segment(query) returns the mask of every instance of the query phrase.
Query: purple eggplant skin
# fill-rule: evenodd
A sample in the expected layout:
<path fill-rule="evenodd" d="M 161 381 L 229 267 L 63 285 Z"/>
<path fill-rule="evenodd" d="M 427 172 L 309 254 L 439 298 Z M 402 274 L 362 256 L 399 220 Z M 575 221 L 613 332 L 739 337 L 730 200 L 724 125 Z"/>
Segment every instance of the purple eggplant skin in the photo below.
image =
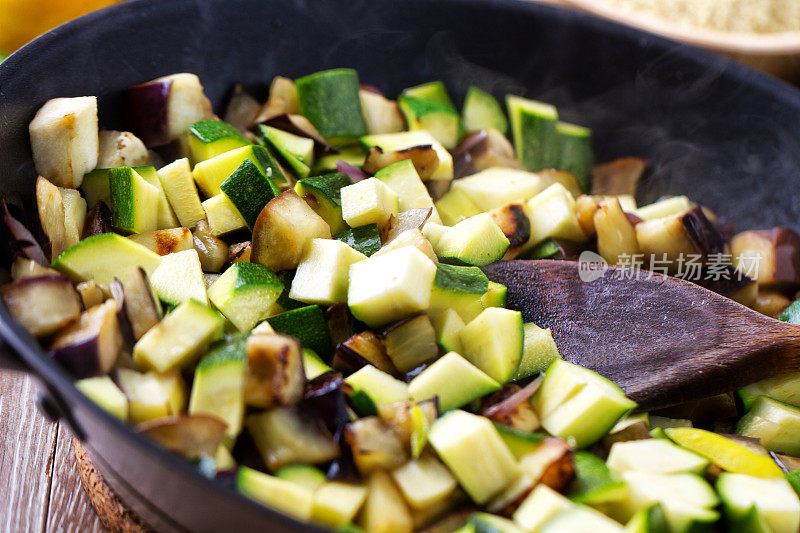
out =
<path fill-rule="evenodd" d="M 8 204 L 3 199 L 0 204 L 2 210 L 3 220 L 3 233 L 2 238 L 8 248 L 8 259 L 9 265 L 16 257 L 21 256 L 43 265 L 49 265 L 43 250 L 34 236 L 26 226 L 11 214 Z"/>
<path fill-rule="evenodd" d="M 488 136 L 486 130 L 478 130 L 467 134 L 453 153 L 453 179 L 457 179 L 466 176 L 470 175 L 476 172 L 472 154 L 473 150 L 480 150 L 482 143 L 485 144 Z"/>
<path fill-rule="evenodd" d="M 125 296 L 123 286 L 118 278 L 115 278 L 109 285 L 109 291 L 112 298 L 116 301 L 117 307 L 117 319 L 125 348 L 129 351 L 131 350 L 136 341 L 131 323 L 126 312 Z"/>
<path fill-rule="evenodd" d="M 333 345 L 337 345 L 347 340 L 354 334 L 353 323 L 353 318 L 350 312 L 347 304 L 343 302 L 339 302 L 329 307 L 325 310 L 325 318 Z"/>
<path fill-rule="evenodd" d="M 22 278 L 4 285 L 0 289 L 0 294 L 12 316 L 32 334 L 38 337 L 46 336 L 54 333 L 80 317 L 82 306 L 82 299 L 70 280 L 59 274 L 48 274 L 41 276 Z"/>
<path fill-rule="evenodd" d="M 156 419 L 145 422 L 137 426 L 137 431 L 153 440 L 170 451 L 190 460 L 195 460 L 205 456 L 213 457 L 223 440 L 227 424 L 214 416 L 198 414 L 171 416 Z"/>
<path fill-rule="evenodd" d="M 81 378 L 107 374 L 113 367 L 122 349 L 123 339 L 117 318 L 117 303 L 111 299 L 80 314 L 79 319 L 60 331 L 54 338 L 50 347 L 50 355 L 77 378 Z"/>
<path fill-rule="evenodd" d="M 87 214 L 82 233 L 82 239 L 92 236 L 112 232 L 112 214 L 105 202 L 100 201 L 94 206 L 90 210 Z"/>
<path fill-rule="evenodd" d="M 336 167 L 337 171 L 346 174 L 351 180 L 354 183 L 368 179 L 369 176 L 360 168 L 352 165 L 341 160 L 336 161 Z"/>
<path fill-rule="evenodd" d="M 704 259 L 713 254 L 724 254 L 727 242 L 717 227 L 707 218 L 702 209 L 698 206 L 688 211 L 681 216 L 681 222 L 690 240 L 697 251 L 703 255 Z"/>
<path fill-rule="evenodd" d="M 336 347 L 331 364 L 335 370 L 345 372 L 346 374 L 350 374 L 372 363 L 347 346 L 343 343 L 339 343 Z"/>
<path fill-rule="evenodd" d="M 350 421 L 347 409 L 346 395 L 342 388 L 345 384 L 341 374 L 329 372 L 318 377 L 307 384 L 302 405 L 317 413 L 331 433 L 335 434 Z"/>
<path fill-rule="evenodd" d="M 143 141 L 148 148 L 162 146 L 170 142 L 170 137 L 168 119 L 168 104 L 173 81 L 169 78 L 163 78 L 129 88 L 125 94 L 128 129 Z"/>

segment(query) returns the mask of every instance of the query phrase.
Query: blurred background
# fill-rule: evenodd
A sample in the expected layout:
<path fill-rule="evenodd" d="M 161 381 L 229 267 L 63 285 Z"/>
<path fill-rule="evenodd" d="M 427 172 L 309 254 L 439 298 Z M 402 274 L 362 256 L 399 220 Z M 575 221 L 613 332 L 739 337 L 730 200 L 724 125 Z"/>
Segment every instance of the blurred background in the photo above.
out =
<path fill-rule="evenodd" d="M 532 0 L 586 12 L 724 54 L 774 75 L 795 83 L 800 82 L 800 0 Z M 78 16 L 122 0 L 0 0 L 0 55 L 9 54 L 40 34 Z"/>

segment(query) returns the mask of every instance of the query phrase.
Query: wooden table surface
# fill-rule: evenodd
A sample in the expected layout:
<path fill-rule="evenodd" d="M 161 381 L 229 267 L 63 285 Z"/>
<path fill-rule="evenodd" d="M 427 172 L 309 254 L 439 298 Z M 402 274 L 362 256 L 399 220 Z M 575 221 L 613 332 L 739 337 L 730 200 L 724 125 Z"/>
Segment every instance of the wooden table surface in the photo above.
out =
<path fill-rule="evenodd" d="M 51 423 L 40 414 L 34 404 L 35 385 L 29 377 L 21 373 L 0 371 L 0 533 L 33 532 L 103 532 L 104 528 L 84 494 L 76 468 L 69 430 L 65 425 Z"/>

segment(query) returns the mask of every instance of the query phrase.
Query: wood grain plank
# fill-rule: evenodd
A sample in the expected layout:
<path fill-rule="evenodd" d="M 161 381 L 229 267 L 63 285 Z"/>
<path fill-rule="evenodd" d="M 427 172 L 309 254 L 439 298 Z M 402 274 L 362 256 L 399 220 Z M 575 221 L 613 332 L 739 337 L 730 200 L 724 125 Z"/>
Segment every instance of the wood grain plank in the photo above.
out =
<path fill-rule="evenodd" d="M 35 407 L 33 397 L 36 391 L 35 383 L 28 375 L 3 370 L 0 374 L 0 531 L 19 531 L 32 532 L 44 530 L 49 493 L 53 456 L 55 449 L 56 426 L 44 418 Z"/>
<path fill-rule="evenodd" d="M 98 533 L 106 531 L 99 518 L 94 511 L 85 493 L 82 488 L 80 478 L 76 467 L 75 458 L 72 446 L 72 436 L 65 424 L 59 424 L 56 446 L 53 464 L 53 471 L 46 525 L 46 532 L 63 532 Z"/>

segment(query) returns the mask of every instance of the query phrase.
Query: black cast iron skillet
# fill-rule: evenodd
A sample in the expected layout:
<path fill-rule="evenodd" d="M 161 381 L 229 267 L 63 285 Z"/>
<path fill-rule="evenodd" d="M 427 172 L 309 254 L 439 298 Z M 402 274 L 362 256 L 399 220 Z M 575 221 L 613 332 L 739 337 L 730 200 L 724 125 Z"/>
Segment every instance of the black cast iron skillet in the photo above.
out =
<path fill-rule="evenodd" d="M 563 117 L 595 128 L 599 160 L 637 154 L 650 158 L 654 172 L 644 181 L 639 201 L 651 201 L 663 194 L 687 194 L 740 224 L 741 228 L 781 224 L 797 226 L 800 196 L 800 93 L 791 87 L 722 58 L 587 16 L 516 0 L 273 0 L 138 0 L 111 7 L 55 29 L 0 63 L 0 197 L 30 208 L 35 175 L 30 157 L 27 125 L 40 105 L 56 96 L 99 95 L 101 123 L 107 128 L 124 129 L 120 93 L 126 87 L 174 72 L 198 73 L 218 111 L 234 81 L 261 88 L 275 75 L 296 76 L 331 67 L 356 67 L 363 80 L 394 96 L 405 86 L 442 78 L 458 99 L 472 83 L 501 96 L 510 91 L 558 104 Z M 317 530 L 252 503 L 221 484 L 207 481 L 188 464 L 155 447 L 78 394 L 67 374 L 48 360 L 33 338 L 12 322 L 4 306 L 0 305 L 0 328 L 6 365 L 16 364 L 41 377 L 45 392 L 40 403 L 51 416 L 67 419 L 112 487 L 158 530 L 311 531 Z"/>

